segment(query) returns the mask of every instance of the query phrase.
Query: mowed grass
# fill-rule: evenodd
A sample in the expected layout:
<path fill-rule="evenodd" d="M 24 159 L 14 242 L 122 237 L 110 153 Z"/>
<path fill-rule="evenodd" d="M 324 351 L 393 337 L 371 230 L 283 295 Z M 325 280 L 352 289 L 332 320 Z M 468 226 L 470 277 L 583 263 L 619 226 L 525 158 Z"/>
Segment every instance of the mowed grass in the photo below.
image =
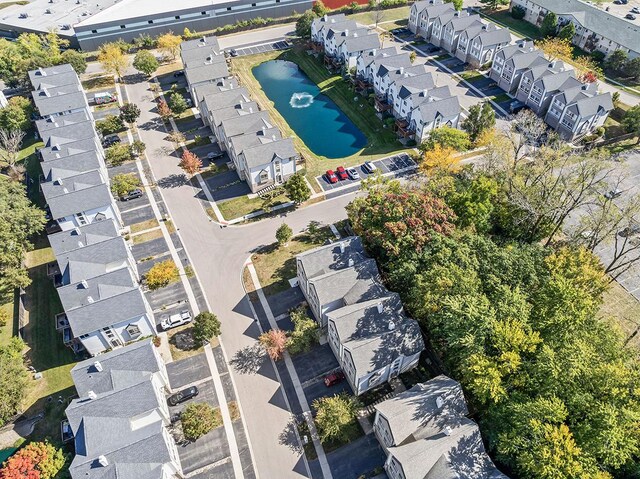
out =
<path fill-rule="evenodd" d="M 634 296 L 629 293 L 619 284 L 614 280 L 610 286 L 609 290 L 605 293 L 603 300 L 603 304 L 600 310 L 600 315 L 610 318 L 616 322 L 624 333 L 626 338 L 634 337 L 629 340 L 629 344 L 640 347 L 640 302 Z"/>
<path fill-rule="evenodd" d="M 399 20 L 407 20 L 409 15 L 410 8 L 407 6 L 400 7 L 386 10 L 382 10 L 379 12 L 371 11 L 352 14 L 348 15 L 348 19 L 367 25 L 375 24 L 376 20 L 376 14 L 378 17 L 378 24 L 386 22 L 391 22 Z"/>
<path fill-rule="evenodd" d="M 368 99 L 356 93 L 350 83 L 338 75 L 329 73 L 320 60 L 306 53 L 303 46 L 298 45 L 284 52 L 272 52 L 232 59 L 232 72 L 239 77 L 242 85 L 249 89 L 253 97 L 261 107 L 269 112 L 272 119 L 285 136 L 293 137 L 296 148 L 303 156 L 305 160 L 306 175 L 312 185 L 316 188 L 314 178 L 322 174 L 328 169 L 335 169 L 338 165 L 351 166 L 383 157 L 404 149 L 390 128 L 385 128 Z M 313 153 L 293 131 L 268 98 L 253 75 L 252 68 L 264 62 L 276 59 L 295 62 L 307 76 L 340 108 L 367 138 L 368 142 L 366 147 L 356 154 L 345 158 L 330 159 Z"/>
<path fill-rule="evenodd" d="M 511 16 L 511 12 L 507 9 L 494 12 L 483 12 L 488 18 L 508 27 L 514 35 L 536 40 L 542 38 L 539 28 L 532 24 L 524 20 L 515 19 Z"/>
<path fill-rule="evenodd" d="M 263 205 L 263 199 L 259 197 L 249 198 L 247 195 L 216 203 L 225 220 L 231 220 L 261 210 Z M 281 194 L 274 199 L 272 203 L 272 207 L 289 201 L 285 194 Z"/>
<path fill-rule="evenodd" d="M 262 289 L 266 295 L 272 295 L 289 289 L 290 285 L 288 280 L 296 276 L 296 266 L 295 257 L 301 253 L 321 245 L 328 239 L 333 237 L 329 228 L 325 227 L 317 237 L 313 238 L 307 234 L 303 234 L 296 236 L 290 240 L 287 246 L 280 246 L 276 243 L 271 244 L 252 256 L 252 261 L 257 273 Z"/>

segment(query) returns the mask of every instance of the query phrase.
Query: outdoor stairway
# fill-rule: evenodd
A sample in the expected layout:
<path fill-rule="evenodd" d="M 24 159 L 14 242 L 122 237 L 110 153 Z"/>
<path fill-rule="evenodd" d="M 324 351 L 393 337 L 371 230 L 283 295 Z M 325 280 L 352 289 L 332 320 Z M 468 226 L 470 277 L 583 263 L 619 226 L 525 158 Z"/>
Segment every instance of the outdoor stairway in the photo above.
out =
<path fill-rule="evenodd" d="M 281 186 L 275 183 L 262 189 L 257 191 L 256 193 L 259 197 L 263 198 L 266 194 L 275 189 L 279 186 Z"/>

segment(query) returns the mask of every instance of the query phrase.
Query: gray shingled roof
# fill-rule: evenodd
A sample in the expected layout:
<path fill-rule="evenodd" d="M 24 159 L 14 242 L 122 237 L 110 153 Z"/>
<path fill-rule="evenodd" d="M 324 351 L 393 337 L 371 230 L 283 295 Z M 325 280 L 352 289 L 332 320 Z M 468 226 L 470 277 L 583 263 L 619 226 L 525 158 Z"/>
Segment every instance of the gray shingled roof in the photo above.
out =
<path fill-rule="evenodd" d="M 237 154 L 241 153 L 245 149 L 260 145 L 273 140 L 275 136 L 275 140 L 283 138 L 278 128 L 274 127 L 254 132 L 249 132 L 231 137 L 229 141 L 233 147 L 234 152 Z"/>
<path fill-rule="evenodd" d="M 329 25 L 333 23 L 337 23 L 345 21 L 347 17 L 342 13 L 332 15 L 325 15 L 321 17 L 312 19 L 312 25 L 316 31 L 325 26 L 325 25 Z"/>
<path fill-rule="evenodd" d="M 124 348 L 119 348 L 103 354 L 98 357 L 89 359 L 78 363 L 71 369 L 71 375 L 79 396 L 85 398 L 89 390 L 99 394 L 127 387 L 149 379 L 152 374 L 161 370 L 161 366 L 150 339 L 133 343 L 132 344 Z M 99 362 L 100 372 L 96 367 L 95 362 Z"/>
<path fill-rule="evenodd" d="M 609 13 L 597 7 L 578 0 L 532 0 L 533 3 L 539 5 L 548 10 L 552 11 L 558 15 L 564 15 L 571 14 L 575 16 L 584 27 L 633 51 L 639 52 L 638 41 L 640 37 L 640 26 L 622 18 L 614 14 Z"/>
<path fill-rule="evenodd" d="M 97 139 L 94 137 L 90 137 L 80 140 L 70 141 L 63 144 L 61 143 L 56 146 L 44 147 L 38 150 L 42 158 L 43 162 L 52 161 L 62 158 L 82 153 L 93 152 L 97 152 L 99 147 L 97 143 Z"/>
<path fill-rule="evenodd" d="M 327 314 L 328 320 L 335 324 L 340 343 L 351 355 L 356 371 L 356 377 L 360 377 L 385 367 L 400 356 L 410 357 L 425 349 L 420 329 L 417 322 L 404 315 L 402 303 L 397 293 L 392 293 L 387 296 L 344 307 Z"/>
<path fill-rule="evenodd" d="M 306 278 L 309 279 L 326 274 L 326 273 L 343 269 L 349 266 L 349 260 L 353 260 L 353 265 L 365 260 L 367 256 L 359 236 L 350 236 L 352 237 L 343 238 L 339 241 L 313 249 L 297 255 L 297 263 L 301 264 L 304 270 Z M 342 244 L 344 252 L 340 249 Z"/>
<path fill-rule="evenodd" d="M 205 83 L 195 86 L 194 89 L 196 100 L 198 103 L 203 101 L 204 97 L 211 94 L 230 89 L 238 88 L 238 80 L 234 77 L 230 77 L 228 78 L 222 78 L 215 82 Z"/>
<path fill-rule="evenodd" d="M 534 68 L 538 66 L 548 64 L 548 60 L 544 57 L 542 53 L 538 51 L 531 51 L 533 52 L 520 53 L 515 55 L 507 61 L 511 63 L 514 67 L 514 70 L 519 70 L 525 68 Z"/>
<path fill-rule="evenodd" d="M 223 120 L 232 118 L 252 113 L 259 110 L 258 104 L 252 100 L 241 104 L 240 103 L 227 107 L 218 109 L 211 111 L 212 125 L 219 126 Z"/>
<path fill-rule="evenodd" d="M 208 111 L 214 111 L 223 108 L 234 106 L 242 102 L 247 102 L 251 101 L 250 95 L 247 89 L 243 87 L 239 88 L 235 88 L 231 90 L 221 91 L 209 94 L 204 97 L 204 103 Z"/>
<path fill-rule="evenodd" d="M 90 244 L 64 253 L 56 257 L 63 279 L 64 284 L 76 283 L 83 280 L 87 280 L 118 268 L 125 264 L 129 257 L 129 250 L 124 239 L 119 236 L 114 238 L 96 243 Z"/>
<path fill-rule="evenodd" d="M 66 178 L 80 174 L 80 173 L 99 169 L 103 166 L 96 151 L 89 151 L 91 152 L 81 153 L 54 160 L 40 163 L 45 182 L 51 181 L 57 178 Z"/>
<path fill-rule="evenodd" d="M 358 23 L 352 20 L 345 20 L 338 22 L 332 23 L 328 23 L 323 26 L 323 30 L 327 32 L 324 35 L 326 40 L 327 40 L 340 33 L 346 30 L 355 30 L 359 27 Z"/>
<path fill-rule="evenodd" d="M 226 58 L 224 54 L 216 51 L 215 49 L 209 48 L 202 48 L 200 49 L 193 49 L 182 53 L 183 64 L 185 68 L 197 67 L 205 63 L 226 63 Z"/>
<path fill-rule="evenodd" d="M 87 121 L 92 121 L 88 111 L 84 110 L 79 112 L 37 120 L 35 123 L 38 130 L 41 136 L 46 132 L 65 126 L 81 123 Z"/>
<path fill-rule="evenodd" d="M 585 118 L 594 115 L 600 109 L 606 112 L 613 109 L 612 97 L 610 91 L 605 93 L 592 96 L 586 96 L 576 102 L 577 109 L 581 117 Z"/>
<path fill-rule="evenodd" d="M 74 71 L 70 64 L 64 64 L 45 68 L 40 68 L 35 70 L 29 71 L 28 74 L 32 84 L 33 85 L 45 79 L 48 79 L 52 77 L 60 74 L 69 73 Z"/>
<path fill-rule="evenodd" d="M 244 149 L 243 154 L 248 167 L 251 168 L 257 168 L 269 163 L 278 158 L 284 159 L 295 158 L 297 154 L 295 147 L 291 138 L 285 138 L 283 139 L 278 139 L 256 146 Z"/>
<path fill-rule="evenodd" d="M 471 15 L 468 14 L 464 15 L 457 15 L 452 18 L 444 27 L 452 26 L 455 33 L 463 30 L 477 23 L 481 23 L 481 17 L 477 14 L 473 14 Z"/>
<path fill-rule="evenodd" d="M 428 4 L 431 2 L 427 2 L 427 4 L 419 10 L 421 14 L 424 10 L 429 18 L 437 17 L 448 12 L 454 12 L 455 10 L 452 3 L 448 2 L 443 4 L 439 4 L 434 2 L 434 4 Z"/>
<path fill-rule="evenodd" d="M 429 98 L 440 99 L 448 98 L 452 96 L 450 90 L 448 86 L 441 86 L 443 87 L 438 87 L 424 90 L 420 90 L 410 95 L 409 102 L 410 106 L 414 109 L 421 105 L 423 103 L 429 101 Z"/>
<path fill-rule="evenodd" d="M 99 208 L 106 207 L 113 204 L 113 199 L 109 187 L 105 184 L 100 184 L 61 195 L 51 198 L 47 198 L 47 203 L 50 209 L 53 218 L 58 219 L 73 215 L 82 211 L 90 211 Z"/>
<path fill-rule="evenodd" d="M 394 46 L 381 49 L 376 49 L 371 51 L 365 52 L 359 56 L 361 58 L 365 67 L 371 64 L 377 59 L 391 56 L 396 55 L 400 53 L 398 47 Z"/>
<path fill-rule="evenodd" d="M 451 426 L 450 422 L 456 423 L 456 418 L 461 418 L 469 413 L 461 386 L 458 382 L 443 375 L 440 375 L 424 383 L 420 383 L 390 399 L 376 405 L 375 408 L 386 418 L 395 445 L 400 445 L 412 441 L 416 437 L 432 436 L 440 433 L 446 425 Z M 441 398 L 443 402 L 442 408 L 437 407 L 437 398 Z M 418 432 L 426 428 L 428 433 Z"/>
<path fill-rule="evenodd" d="M 398 90 L 398 96 L 401 98 L 405 98 L 411 95 L 425 90 L 429 90 L 435 87 L 435 83 L 432 72 L 430 72 L 419 75 L 404 77 L 398 79 L 394 82 Z"/>
<path fill-rule="evenodd" d="M 477 36 L 485 47 L 489 46 L 496 45 L 503 43 L 509 43 L 511 40 L 511 35 L 508 29 L 499 27 L 495 29 L 490 27 L 487 31 L 482 32 Z"/>
<path fill-rule="evenodd" d="M 535 83 L 539 83 L 548 91 L 553 91 L 558 89 L 569 80 L 573 80 L 572 84 L 567 86 L 568 89 L 572 86 L 579 86 L 581 83 L 575 78 L 575 74 L 572 70 L 568 70 L 561 72 L 553 72 L 550 70 L 548 70 L 545 75 L 541 76 Z"/>
<path fill-rule="evenodd" d="M 86 97 L 80 85 L 73 84 L 64 86 L 47 89 L 33 91 L 32 95 L 35 104 L 41 116 L 45 116 L 77 109 L 82 108 L 88 108 Z"/>
<path fill-rule="evenodd" d="M 252 114 L 246 115 L 239 117 L 223 120 L 221 123 L 224 133 L 227 138 L 246 133 L 261 131 L 264 127 L 266 129 L 274 127 L 267 111 L 260 111 Z"/>
<path fill-rule="evenodd" d="M 186 78 L 191 86 L 202 82 L 208 82 L 227 77 L 229 74 L 228 68 L 226 62 L 210 63 L 206 64 L 202 62 L 199 64 L 195 64 L 185 69 Z"/>
<path fill-rule="evenodd" d="M 346 53 L 353 53 L 368 50 L 376 49 L 380 47 L 380 40 L 378 34 L 374 33 L 368 33 L 364 35 L 351 36 L 345 39 L 343 47 L 342 47 Z"/>
<path fill-rule="evenodd" d="M 32 85 L 35 91 L 44 88 L 51 88 L 74 84 L 80 85 L 80 82 L 74 70 L 44 77 L 40 76 L 34 76 L 32 80 Z"/>
<path fill-rule="evenodd" d="M 208 47 L 220 50 L 219 42 L 216 36 L 204 36 L 196 39 L 188 40 L 181 42 L 180 48 L 182 53 L 193 50 L 197 50 L 204 47 Z"/>
<path fill-rule="evenodd" d="M 87 121 L 69 125 L 63 126 L 47 132 L 42 135 L 41 134 L 45 147 L 52 147 L 56 145 L 60 145 L 71 142 L 90 138 L 95 139 L 96 137 L 96 133 L 92 121 Z"/>
<path fill-rule="evenodd" d="M 111 219 L 92 223 L 81 227 L 59 232 L 48 236 L 49 242 L 56 257 L 60 256 L 67 252 L 119 236 L 119 229 L 114 220 Z"/>
<path fill-rule="evenodd" d="M 445 118 L 451 117 L 460 114 L 461 110 L 458 98 L 455 95 L 450 97 L 433 101 L 426 101 L 420 104 L 419 108 L 422 119 L 426 122 L 432 121 L 440 115 Z"/>
<path fill-rule="evenodd" d="M 375 63 L 378 67 L 376 72 L 374 72 L 376 76 L 382 77 L 388 74 L 389 72 L 402 67 L 407 68 L 412 66 L 410 55 L 406 52 L 397 55 L 384 58 L 375 61 Z"/>

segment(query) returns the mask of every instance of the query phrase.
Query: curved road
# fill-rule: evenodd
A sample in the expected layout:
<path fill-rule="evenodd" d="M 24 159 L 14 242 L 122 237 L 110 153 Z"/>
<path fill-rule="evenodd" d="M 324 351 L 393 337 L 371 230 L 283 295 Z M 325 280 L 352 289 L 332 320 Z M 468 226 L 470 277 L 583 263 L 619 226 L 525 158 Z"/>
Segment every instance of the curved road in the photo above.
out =
<path fill-rule="evenodd" d="M 241 352 L 253 347 L 259 333 L 242 285 L 242 272 L 246 260 L 258 247 L 274 242 L 276 229 L 285 221 L 295 233 L 302 232 L 312 219 L 328 224 L 346 217 L 345 207 L 353 197 L 353 193 L 276 217 L 245 225 L 222 228 L 210 220 L 205 211 L 201 190 L 184 181 L 166 182 L 173 185 L 160 190 L 212 309 L 222 322 L 222 339 L 228 362 Z M 244 374 L 230 366 L 247 429 L 257 471 L 261 478 L 298 478 L 307 476 L 307 471 L 299 449 L 283 443 L 280 438 L 291 418 L 271 361 L 264 361 L 257 373 Z M 162 153 L 163 147 L 172 149 L 171 143 L 165 140 L 167 133 L 154 110 L 156 106 L 147 81 L 124 85 L 130 100 L 141 108 L 141 115 L 137 122 L 141 138 L 147 146 L 146 150 L 155 180 L 180 177 L 183 173 L 177 165 L 178 159 Z"/>

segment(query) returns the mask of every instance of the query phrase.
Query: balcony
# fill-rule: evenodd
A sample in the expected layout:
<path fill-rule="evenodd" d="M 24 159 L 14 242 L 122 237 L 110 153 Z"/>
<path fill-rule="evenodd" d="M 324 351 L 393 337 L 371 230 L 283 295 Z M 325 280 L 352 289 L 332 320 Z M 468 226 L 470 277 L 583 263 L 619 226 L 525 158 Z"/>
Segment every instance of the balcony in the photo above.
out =
<path fill-rule="evenodd" d="M 393 108 L 393 105 L 387 102 L 385 98 L 377 96 L 375 98 L 375 107 L 378 112 L 384 113 Z"/>
<path fill-rule="evenodd" d="M 372 83 L 369 81 L 361 77 L 356 77 L 355 82 L 355 86 L 357 90 L 365 92 L 372 88 Z"/>
<path fill-rule="evenodd" d="M 319 42 L 312 41 L 310 46 L 313 51 L 321 53 L 324 51 L 324 47 L 323 43 Z"/>
<path fill-rule="evenodd" d="M 415 135 L 415 131 L 410 128 L 409 124 L 406 120 L 402 119 L 397 119 L 395 123 L 395 129 L 398 137 L 405 139 L 411 138 Z"/>

